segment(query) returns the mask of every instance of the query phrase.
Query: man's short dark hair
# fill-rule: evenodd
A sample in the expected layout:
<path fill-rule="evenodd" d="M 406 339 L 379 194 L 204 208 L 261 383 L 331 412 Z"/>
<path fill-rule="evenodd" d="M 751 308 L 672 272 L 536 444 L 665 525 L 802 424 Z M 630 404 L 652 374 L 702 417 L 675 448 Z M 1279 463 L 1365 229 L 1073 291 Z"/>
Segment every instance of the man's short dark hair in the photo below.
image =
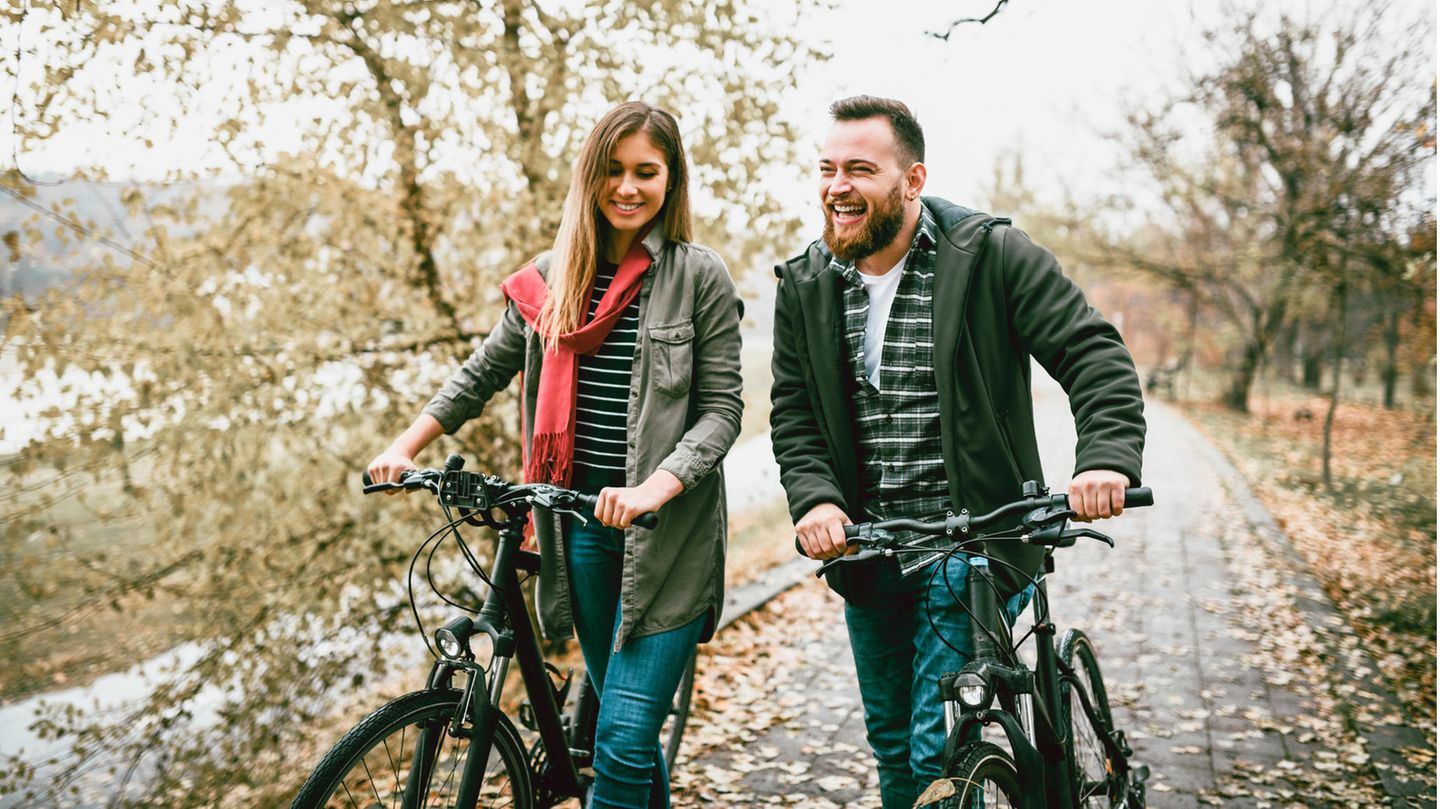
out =
<path fill-rule="evenodd" d="M 904 166 L 924 161 L 924 137 L 920 125 L 908 106 L 898 100 L 864 95 L 860 95 L 834 101 L 829 110 L 832 117 L 836 122 L 862 120 L 881 116 L 889 121 L 896 140 L 898 153 Z"/>

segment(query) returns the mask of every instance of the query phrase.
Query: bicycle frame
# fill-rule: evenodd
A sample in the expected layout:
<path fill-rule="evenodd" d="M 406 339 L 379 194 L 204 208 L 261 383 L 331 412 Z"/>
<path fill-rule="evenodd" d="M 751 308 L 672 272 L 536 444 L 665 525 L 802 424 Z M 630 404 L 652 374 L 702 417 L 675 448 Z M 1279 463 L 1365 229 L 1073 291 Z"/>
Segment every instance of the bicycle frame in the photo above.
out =
<path fill-rule="evenodd" d="M 466 712 L 472 718 L 470 730 L 456 727 L 443 731 L 467 735 L 472 740 L 464 765 L 455 805 L 472 807 L 477 801 L 491 752 L 490 742 L 501 712 L 499 704 L 510 659 L 518 661 L 522 680 L 534 714 L 535 722 L 550 765 L 548 772 L 535 774 L 547 779 L 547 787 L 565 796 L 580 796 L 583 792 L 579 774 L 569 752 L 558 696 L 546 668 L 537 633 L 529 617 L 516 570 L 539 571 L 539 554 L 521 549 L 524 530 L 516 525 L 501 529 L 490 577 L 491 585 L 471 634 L 488 633 L 495 648 L 489 671 L 475 662 L 441 658 L 432 669 L 429 686 L 433 688 L 447 684 L 458 669 L 469 673 L 465 696 Z M 428 774 L 428 765 L 419 757 L 433 758 L 436 742 L 427 737 L 433 730 L 426 727 L 417 746 L 412 778 Z M 414 791 L 407 787 L 407 808 Z"/>
<path fill-rule="evenodd" d="M 1073 787 L 1074 763 L 1066 752 L 1071 729 L 1058 727 L 1057 719 L 1061 716 L 1060 681 L 1068 677 L 1073 680 L 1074 672 L 1062 673 L 1055 645 L 1056 627 L 1041 607 L 1048 604 L 1045 577 L 1039 579 L 1032 605 L 1037 653 L 1035 671 L 1029 671 L 1016 657 L 1011 664 L 990 637 L 1000 635 L 993 574 L 986 559 L 972 557 L 966 585 L 966 600 L 970 610 L 975 657 L 963 670 L 977 672 L 986 680 L 993 696 L 990 705 L 979 709 L 965 709 L 955 693 L 942 682 L 942 697 L 947 700 L 947 719 L 953 723 L 947 739 L 947 759 L 972 730 L 994 723 L 1003 729 L 1020 773 L 1039 773 L 1044 787 L 1043 797 L 1028 789 L 1022 796 L 1021 809 L 1071 809 L 1078 802 Z M 1032 694 L 1033 742 L 1017 718 L 1002 703 L 1027 693 Z M 1053 559 L 1046 555 L 1045 571 L 1053 572 Z M 1086 717 L 1092 712 L 1087 698 Z M 998 698 L 1003 707 L 991 707 Z M 959 709 L 958 717 L 950 712 Z"/>

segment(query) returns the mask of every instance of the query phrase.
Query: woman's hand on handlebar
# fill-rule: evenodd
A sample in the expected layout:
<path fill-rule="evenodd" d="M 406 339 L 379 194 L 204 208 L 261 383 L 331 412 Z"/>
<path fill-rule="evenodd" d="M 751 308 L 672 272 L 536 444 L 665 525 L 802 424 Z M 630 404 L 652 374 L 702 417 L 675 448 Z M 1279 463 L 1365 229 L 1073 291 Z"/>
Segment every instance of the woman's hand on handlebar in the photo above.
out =
<path fill-rule="evenodd" d="M 1125 492 L 1129 482 L 1128 476 L 1111 470 L 1088 470 L 1073 477 L 1068 489 L 1068 505 L 1076 514 L 1075 521 L 1088 522 L 1120 515 L 1124 511 Z"/>
<path fill-rule="evenodd" d="M 406 470 L 417 468 L 412 458 L 392 448 L 383 452 L 370 462 L 366 470 L 373 483 L 390 483 L 399 482 L 401 473 Z M 391 495 L 399 493 L 404 490 L 394 489 L 384 493 Z"/>
<path fill-rule="evenodd" d="M 661 507 L 683 491 L 683 485 L 676 476 L 661 468 L 636 487 L 607 487 L 600 490 L 594 516 L 603 524 L 611 528 L 622 529 L 629 527 L 636 517 L 647 512 L 658 513 Z"/>
<path fill-rule="evenodd" d="M 854 552 L 855 548 L 849 545 L 844 534 L 844 526 L 851 524 L 851 520 L 840 507 L 832 503 L 822 503 L 810 509 L 795 526 L 797 539 L 806 555 L 813 559 L 827 560 Z"/>

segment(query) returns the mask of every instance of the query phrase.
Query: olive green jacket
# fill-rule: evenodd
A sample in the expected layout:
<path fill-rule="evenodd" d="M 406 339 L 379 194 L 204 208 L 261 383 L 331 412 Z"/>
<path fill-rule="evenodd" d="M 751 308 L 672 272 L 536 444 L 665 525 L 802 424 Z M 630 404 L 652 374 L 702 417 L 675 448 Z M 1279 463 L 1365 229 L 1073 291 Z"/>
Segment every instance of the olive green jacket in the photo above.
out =
<path fill-rule="evenodd" d="M 936 198 L 923 198 L 939 225 L 933 296 L 934 373 L 941 418 L 940 441 L 953 509 L 980 514 L 1019 497 L 1023 480 L 1044 480 L 1034 426 L 1030 386 L 1031 356 L 1066 389 L 1077 426 L 1076 473 L 1094 469 L 1118 470 L 1139 486 L 1145 429 L 1141 392 L 1134 364 L 1116 329 L 1089 306 L 1079 288 L 1063 275 L 1055 257 L 1008 223 Z M 800 255 L 777 267 L 772 403 L 772 442 L 792 516 L 797 521 L 818 503 L 835 503 L 857 522 L 867 519 L 860 507 L 860 450 L 854 422 L 852 376 L 844 372 L 840 275 L 830 268 L 831 252 L 818 240 Z M 996 574 L 1012 592 L 1039 566 L 1041 548 L 998 543 L 987 550 L 1015 567 L 997 565 Z"/>
<path fill-rule="evenodd" d="M 621 601 L 621 623 L 614 642 L 617 649 L 627 638 L 667 631 L 709 614 L 701 640 L 709 639 L 721 611 L 727 522 L 722 460 L 739 433 L 741 416 L 740 331 L 742 305 L 723 261 L 709 248 L 669 241 L 658 226 L 641 242 L 653 257 L 638 294 L 640 322 L 627 419 L 626 485 L 636 486 L 660 468 L 673 473 L 685 490 L 660 509 L 656 529 L 626 528 Z M 511 303 L 482 344 L 424 408 L 450 433 L 480 412 L 487 401 L 521 371 L 526 445 L 531 441 L 543 351 L 542 342 Z M 569 586 L 559 516 L 537 508 L 534 533 L 543 558 L 536 605 L 544 633 L 551 638 L 568 637 L 573 627 Z M 543 275 L 549 267 L 546 254 L 535 262 Z"/>

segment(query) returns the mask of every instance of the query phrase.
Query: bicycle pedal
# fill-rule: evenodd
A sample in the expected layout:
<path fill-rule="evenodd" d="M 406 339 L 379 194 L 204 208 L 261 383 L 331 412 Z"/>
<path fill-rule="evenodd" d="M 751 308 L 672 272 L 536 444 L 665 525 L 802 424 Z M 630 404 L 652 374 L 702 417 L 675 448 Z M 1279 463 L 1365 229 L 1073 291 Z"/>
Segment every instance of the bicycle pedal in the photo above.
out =
<path fill-rule="evenodd" d="M 519 706 L 518 716 L 519 720 L 523 727 L 531 731 L 538 731 L 538 725 L 533 706 L 529 701 L 525 701 Z"/>
<path fill-rule="evenodd" d="M 1132 781 L 1136 783 L 1143 783 L 1147 781 L 1150 775 L 1150 768 L 1146 765 L 1134 765 L 1131 771 L 1132 775 Z"/>

